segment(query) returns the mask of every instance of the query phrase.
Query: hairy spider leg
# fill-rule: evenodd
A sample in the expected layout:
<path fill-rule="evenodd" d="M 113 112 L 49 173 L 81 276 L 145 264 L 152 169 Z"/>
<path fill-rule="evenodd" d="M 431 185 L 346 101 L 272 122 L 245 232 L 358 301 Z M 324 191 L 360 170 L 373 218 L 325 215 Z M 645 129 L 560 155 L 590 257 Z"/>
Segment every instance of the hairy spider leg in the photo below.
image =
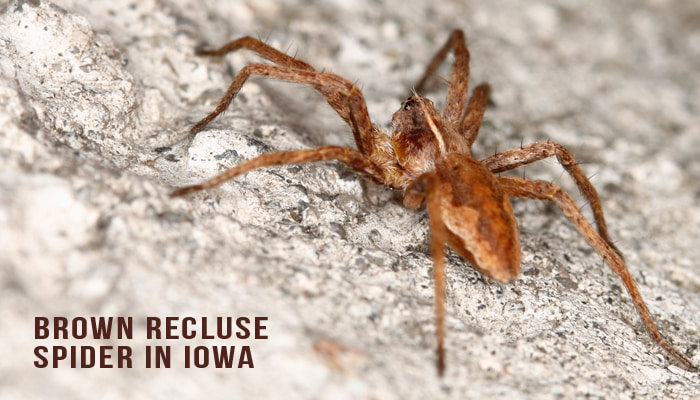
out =
<path fill-rule="evenodd" d="M 624 258 L 621 252 L 609 237 L 601 202 L 596 190 L 590 181 L 577 164 L 572 154 L 564 146 L 551 142 L 540 142 L 509 150 L 491 156 L 481 161 L 495 174 L 503 172 L 547 158 L 555 156 L 558 161 L 572 178 L 591 206 L 598 231 L 601 237 L 620 257 Z"/>
<path fill-rule="evenodd" d="M 565 215 L 598 253 L 602 256 L 613 272 L 619 276 L 630 295 L 643 322 L 652 339 L 678 361 L 691 370 L 695 367 L 692 363 L 662 337 L 623 259 L 613 247 L 600 235 L 594 229 L 583 215 L 572 198 L 558 186 L 548 182 L 516 177 L 499 177 L 498 180 L 501 186 L 508 196 L 553 201 L 559 206 Z"/>
<path fill-rule="evenodd" d="M 258 39 L 246 36 L 235 40 L 228 43 L 218 49 L 199 49 L 194 53 L 199 56 L 222 56 L 228 53 L 236 51 L 240 49 L 247 49 L 255 52 L 262 57 L 273 62 L 278 65 L 311 71 L 316 71 L 313 67 L 305 62 L 288 55 L 270 46 Z"/>
<path fill-rule="evenodd" d="M 443 116 L 451 122 L 457 128 L 462 119 L 467 102 L 470 67 L 470 55 L 466 45 L 464 34 L 461 30 L 454 30 L 450 37 L 434 57 L 428 66 L 423 76 L 415 88 L 417 92 L 422 91 L 428 81 L 445 59 L 450 50 L 454 51 L 455 60 L 452 67 L 450 79 Z"/>
<path fill-rule="evenodd" d="M 329 145 L 314 149 L 283 152 L 277 152 L 264 154 L 242 163 L 200 184 L 180 188 L 174 191 L 171 196 L 180 196 L 214 187 L 239 175 L 260 167 L 331 160 L 337 160 L 347 165 L 362 176 L 377 184 L 384 185 L 384 175 L 377 165 L 366 156 L 354 149 L 346 147 Z"/>
<path fill-rule="evenodd" d="M 445 330 L 444 326 L 445 312 L 445 244 L 447 240 L 447 234 L 445 226 L 441 216 L 441 205 L 439 197 L 440 194 L 430 189 L 435 187 L 435 178 L 434 174 L 426 174 L 425 178 L 427 179 L 426 205 L 429 216 L 431 239 L 431 252 L 433 260 L 433 273 L 435 289 L 435 307 L 437 350 L 437 369 L 440 376 L 444 375 L 445 365 L 445 353 L 444 346 Z"/>
<path fill-rule="evenodd" d="M 253 63 L 244 67 L 234 79 L 214 111 L 193 126 L 189 133 L 194 134 L 200 131 L 221 113 L 226 110 L 242 86 L 251 75 L 266 76 L 283 80 L 311 85 L 316 91 L 320 93 L 345 122 L 351 127 L 357 147 L 364 154 L 371 154 L 376 145 L 377 137 L 380 133 L 379 129 L 374 126 L 369 115 L 364 98 L 358 87 L 346 79 L 334 74 L 325 72 L 318 72 L 308 64 L 285 54 L 254 38 L 246 37 L 230 43 L 217 50 L 204 50 L 197 53 L 203 55 L 222 55 L 243 48 L 254 51 L 277 65 L 272 65 Z"/>
<path fill-rule="evenodd" d="M 455 30 L 447 41 L 434 57 L 426 69 L 424 75 L 416 86 L 418 92 L 424 89 L 428 81 L 445 59 L 450 50 L 453 49 L 455 56 L 455 61 L 453 65 L 447 95 L 444 116 L 451 121 L 465 139 L 467 147 L 471 147 L 477 137 L 488 100 L 490 89 L 488 84 L 482 83 L 475 87 L 473 94 L 465 108 L 467 101 L 470 70 L 470 55 L 465 42 L 465 36 L 461 30 Z"/>
<path fill-rule="evenodd" d="M 468 103 L 467 108 L 461 121 L 458 130 L 466 142 L 468 147 L 471 148 L 478 135 L 487 104 L 490 91 L 490 85 L 483 83 L 474 88 L 474 92 Z"/>

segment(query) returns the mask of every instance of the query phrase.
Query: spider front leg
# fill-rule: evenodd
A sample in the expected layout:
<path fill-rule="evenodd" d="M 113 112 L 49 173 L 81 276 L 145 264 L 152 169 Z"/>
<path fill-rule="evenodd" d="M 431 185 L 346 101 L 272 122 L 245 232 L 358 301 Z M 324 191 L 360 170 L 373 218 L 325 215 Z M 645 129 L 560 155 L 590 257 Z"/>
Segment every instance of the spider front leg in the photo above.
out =
<path fill-rule="evenodd" d="M 241 70 L 229 87 L 214 111 L 193 126 L 189 133 L 194 134 L 200 131 L 220 114 L 226 110 L 241 88 L 250 76 L 265 76 L 287 81 L 311 85 L 316 91 L 320 93 L 345 122 L 351 127 L 357 147 L 364 154 L 370 154 L 376 146 L 378 130 L 371 121 L 364 98 L 358 87 L 349 81 L 335 74 L 323 72 L 318 72 L 306 63 L 285 54 L 256 39 L 246 37 L 230 43 L 218 50 L 202 51 L 197 53 L 204 55 L 222 55 L 243 48 L 251 49 L 278 65 L 256 64 L 249 64 Z"/>
<path fill-rule="evenodd" d="M 247 49 L 252 51 L 280 66 L 296 69 L 310 71 L 316 71 L 313 67 L 284 53 L 279 51 L 259 40 L 251 37 L 242 37 L 227 44 L 218 49 L 210 50 L 198 50 L 194 53 L 199 56 L 222 56 L 228 53 L 236 51 L 240 49 Z M 190 134 L 195 134 L 200 131 L 209 123 L 220 114 L 227 109 L 233 99 L 247 78 L 245 74 L 239 81 L 240 73 L 230 86 L 222 99 L 214 111 L 201 120 L 191 128 Z"/>
<path fill-rule="evenodd" d="M 407 207 L 416 209 L 425 203 L 429 217 L 431 242 L 431 253 L 433 260 L 433 275 L 435 291 L 436 341 L 437 341 L 436 360 L 437 369 L 440 376 L 444 374 L 446 364 L 444 347 L 445 331 L 444 325 L 445 313 L 445 249 L 448 238 L 448 232 L 442 217 L 442 207 L 439 191 L 435 190 L 440 180 L 435 173 L 426 173 L 414 180 L 406 189 L 404 193 L 404 203 Z"/>
<path fill-rule="evenodd" d="M 446 101 L 444 116 L 454 124 L 465 139 L 467 146 L 471 147 L 477 136 L 488 100 L 490 89 L 489 85 L 485 83 L 480 84 L 475 88 L 472 96 L 467 105 L 470 69 L 469 65 L 470 55 L 466 46 L 464 34 L 461 30 L 455 30 L 447 41 L 434 57 L 428 66 L 423 76 L 414 89 L 418 92 L 422 91 L 430 78 L 445 59 L 450 50 L 453 49 L 455 56 L 455 61 L 452 68 Z"/>
<path fill-rule="evenodd" d="M 491 156 L 481 161 L 495 174 L 506 171 L 547 158 L 555 156 L 559 162 L 575 182 L 579 189 L 591 206 L 598 232 L 604 241 L 622 258 L 622 254 L 610 238 L 608 232 L 601 202 L 596 190 L 588 178 L 579 167 L 571 153 L 562 145 L 547 141 L 548 142 L 540 142 L 509 150 Z"/>
<path fill-rule="evenodd" d="M 636 308 L 651 338 L 674 358 L 690 370 L 695 368 L 691 362 L 662 337 L 624 261 L 617 251 L 602 235 L 597 233 L 583 215 L 572 198 L 560 188 L 552 183 L 516 177 L 499 177 L 498 180 L 501 186 L 508 196 L 553 201 L 561 208 L 564 214 L 591 245 L 603 258 L 610 267 L 622 280 L 633 301 Z"/>
<path fill-rule="evenodd" d="M 444 344 L 445 330 L 444 326 L 445 310 L 445 244 L 447 240 L 447 231 L 441 216 L 441 207 L 439 197 L 437 193 L 434 194 L 429 191 L 427 197 L 427 207 L 430 218 L 431 244 L 431 252 L 433 259 L 433 270 L 435 290 L 436 322 L 437 354 L 437 369 L 440 376 L 444 375 L 445 365 L 445 357 Z"/>
<path fill-rule="evenodd" d="M 470 148 L 476 139 L 481 125 L 487 104 L 490 91 L 490 87 L 487 83 L 482 83 L 475 88 L 473 94 L 468 103 L 464 116 L 459 125 L 459 132 L 463 137 L 468 147 Z"/>
<path fill-rule="evenodd" d="M 463 116 L 468 96 L 469 67 L 470 55 L 465 42 L 464 33 L 460 30 L 454 30 L 447 41 L 434 57 L 426 69 L 424 75 L 414 89 L 419 92 L 423 89 L 429 79 L 435 72 L 442 63 L 451 49 L 453 50 L 455 57 L 455 61 L 452 67 L 451 75 L 445 105 L 444 116 L 456 126 L 458 126 Z"/>
<path fill-rule="evenodd" d="M 236 51 L 240 49 L 247 49 L 255 52 L 264 58 L 269 60 L 278 65 L 311 71 L 316 71 L 313 67 L 306 63 L 282 52 L 270 46 L 258 39 L 246 36 L 232 41 L 218 49 L 211 50 L 201 49 L 194 53 L 199 56 L 222 56 L 228 53 Z"/>
<path fill-rule="evenodd" d="M 180 196 L 214 187 L 239 175 L 260 167 L 287 164 L 332 160 L 337 160 L 344 163 L 364 177 L 378 184 L 384 184 L 384 177 L 380 168 L 367 157 L 352 148 L 337 146 L 323 146 L 316 149 L 270 153 L 264 154 L 242 163 L 200 184 L 184 187 L 174 191 L 170 196 Z"/>

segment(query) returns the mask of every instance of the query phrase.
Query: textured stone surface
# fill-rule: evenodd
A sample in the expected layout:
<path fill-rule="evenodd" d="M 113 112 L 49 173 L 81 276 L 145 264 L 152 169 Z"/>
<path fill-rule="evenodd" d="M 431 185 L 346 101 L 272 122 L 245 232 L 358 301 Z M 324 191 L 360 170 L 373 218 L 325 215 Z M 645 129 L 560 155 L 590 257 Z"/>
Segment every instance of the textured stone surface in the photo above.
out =
<path fill-rule="evenodd" d="M 362 182 L 348 169 L 333 163 L 282 167 L 256 171 L 211 191 L 176 199 L 167 197 L 172 188 L 200 181 L 243 160 L 265 152 L 313 147 L 323 143 L 351 144 L 350 132 L 314 92 L 299 85 L 251 79 L 228 112 L 191 140 L 187 128 L 212 109 L 238 69 L 257 58 L 246 51 L 217 60 L 194 57 L 192 49 L 201 44 L 218 45 L 242 35 L 260 36 L 276 47 L 361 84 L 373 118 L 383 126 L 454 26 L 464 29 L 469 39 L 473 81 L 490 81 L 494 98 L 473 152 L 479 156 L 547 138 L 570 147 L 600 192 L 612 232 L 662 332 L 697 364 L 700 329 L 700 154 L 700 79 L 700 10 L 695 1 L 605 2 L 521 2 L 505 0 L 466 6 L 457 1 L 326 2 L 321 6 L 299 2 L 87 1 L 11 2 L 0 18 L 0 171 L 0 397 L 5 398 L 307 398 L 575 398 L 689 398 L 698 393 L 698 375 L 673 366 L 648 337 L 620 281 L 553 206 L 527 201 L 515 201 L 523 242 L 522 276 L 512 285 L 487 280 L 452 253 L 448 265 L 447 375 L 438 380 L 434 368 L 433 290 L 425 213 L 404 209 L 392 193 Z M 33 366 L 33 316 L 132 316 L 138 322 L 133 341 L 71 341 L 67 344 L 126 344 L 134 347 L 134 369 L 38 369 Z M 268 340 L 216 344 L 252 345 L 255 369 L 184 369 L 180 352 L 185 345 L 212 344 L 205 341 L 147 341 L 142 321 L 147 316 L 228 316 L 269 316 Z M 144 369 L 144 345 L 171 344 L 176 352 L 172 369 Z M 548 160 L 516 172 L 575 189 L 556 162 Z M 438 84 L 431 95 L 440 104 L 445 89 Z"/>

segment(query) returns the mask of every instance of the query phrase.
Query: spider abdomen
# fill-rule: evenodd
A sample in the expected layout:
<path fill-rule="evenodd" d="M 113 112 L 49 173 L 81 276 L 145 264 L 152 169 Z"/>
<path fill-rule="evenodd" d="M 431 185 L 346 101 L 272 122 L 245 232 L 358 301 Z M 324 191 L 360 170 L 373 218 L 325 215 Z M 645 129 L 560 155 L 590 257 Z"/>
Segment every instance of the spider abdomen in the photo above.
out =
<path fill-rule="evenodd" d="M 520 267 L 521 253 L 516 221 L 510 201 L 497 183 L 496 177 L 481 163 L 469 155 L 458 153 L 450 153 L 435 160 L 434 178 L 428 189 L 430 193 L 440 196 L 441 216 L 446 228 L 448 245 L 478 270 L 491 278 L 501 281 L 512 281 L 517 277 Z"/>

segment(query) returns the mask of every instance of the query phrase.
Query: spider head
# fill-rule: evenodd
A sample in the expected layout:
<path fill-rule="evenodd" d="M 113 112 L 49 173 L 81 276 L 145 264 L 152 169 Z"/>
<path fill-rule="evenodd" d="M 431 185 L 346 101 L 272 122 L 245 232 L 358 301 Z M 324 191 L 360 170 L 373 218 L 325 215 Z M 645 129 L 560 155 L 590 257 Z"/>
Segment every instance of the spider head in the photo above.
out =
<path fill-rule="evenodd" d="M 401 132 L 421 130 L 432 131 L 431 125 L 434 125 L 433 121 L 440 120 L 440 113 L 436 108 L 431 100 L 416 94 L 414 94 L 402 102 L 400 108 L 393 114 L 392 121 L 392 125 L 395 132 Z"/>
<path fill-rule="evenodd" d="M 461 139 L 450 122 L 445 120 L 431 100 L 430 100 L 415 93 L 401 103 L 401 107 L 392 116 L 393 138 L 393 145 L 399 164 L 410 173 L 417 176 L 432 169 L 437 158 L 449 152 L 457 151 L 466 153 L 470 152 L 468 146 L 464 146 Z"/>
<path fill-rule="evenodd" d="M 432 169 L 435 161 L 445 149 L 441 135 L 434 121 L 440 121 L 440 113 L 429 99 L 415 94 L 402 102 L 400 109 L 394 113 L 392 119 L 393 135 L 392 142 L 399 164 L 410 173 L 417 176 Z"/>

